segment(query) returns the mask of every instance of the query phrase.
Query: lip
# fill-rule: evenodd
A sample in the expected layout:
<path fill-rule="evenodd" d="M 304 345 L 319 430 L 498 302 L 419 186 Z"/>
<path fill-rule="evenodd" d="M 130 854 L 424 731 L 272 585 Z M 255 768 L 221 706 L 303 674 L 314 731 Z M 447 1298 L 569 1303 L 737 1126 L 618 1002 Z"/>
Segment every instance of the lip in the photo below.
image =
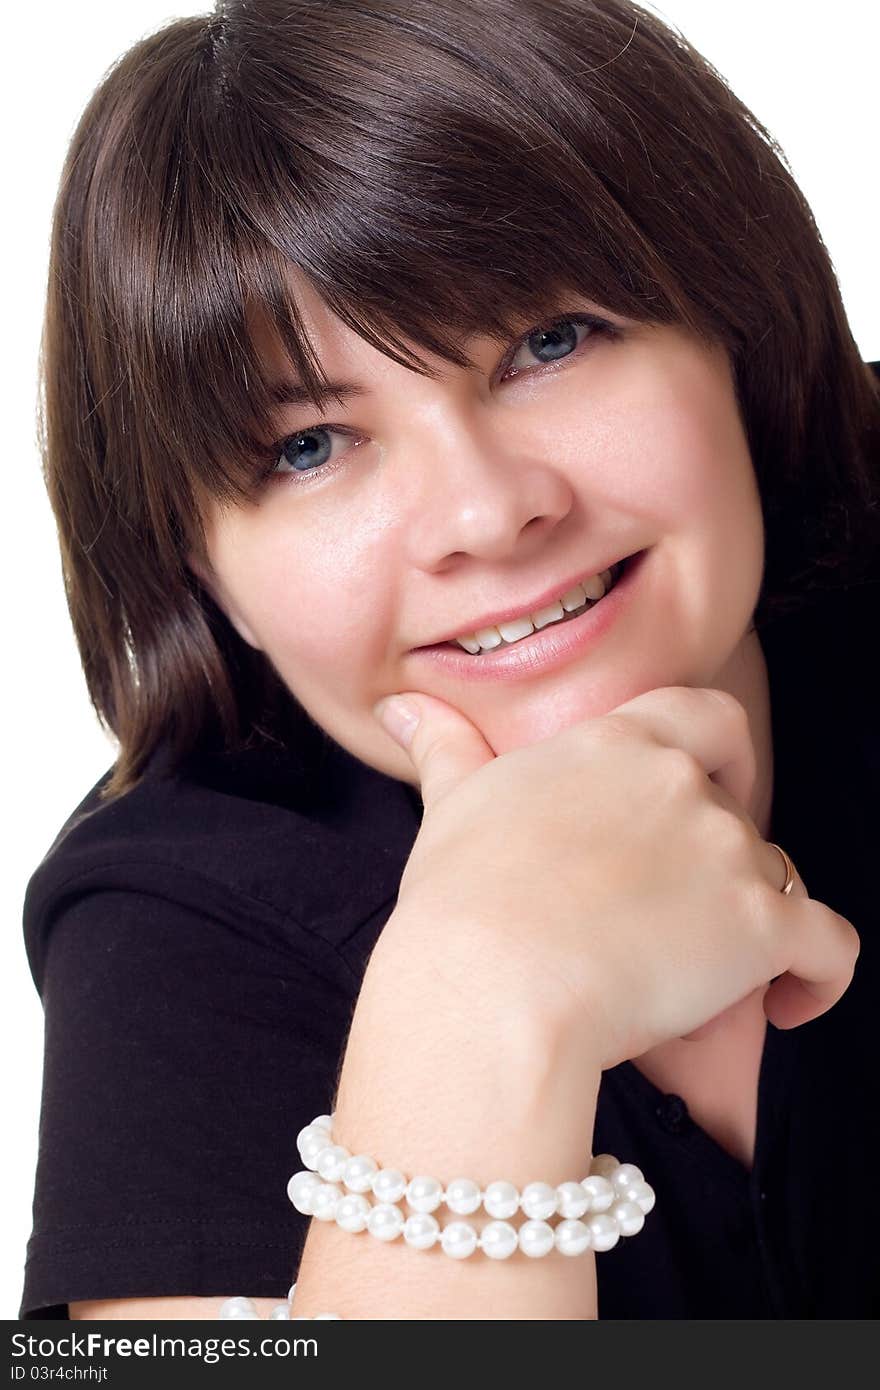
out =
<path fill-rule="evenodd" d="M 439 639 L 434 643 L 412 649 L 414 651 L 432 650 L 466 633 L 475 632 L 519 618 L 528 613 L 536 613 L 569 591 L 584 578 L 585 571 L 582 569 L 570 580 L 545 591 L 532 602 L 515 606 L 475 620 L 470 628 L 459 628 Z M 593 573 L 600 574 L 618 562 L 619 556 Z"/>
<path fill-rule="evenodd" d="M 560 667 L 598 642 L 625 609 L 649 549 L 644 549 L 626 559 L 623 573 L 609 593 L 578 617 L 567 622 L 551 624 L 512 644 L 475 656 L 444 642 L 415 649 L 409 656 L 431 662 L 438 670 L 462 680 L 491 681 L 525 680 Z"/>

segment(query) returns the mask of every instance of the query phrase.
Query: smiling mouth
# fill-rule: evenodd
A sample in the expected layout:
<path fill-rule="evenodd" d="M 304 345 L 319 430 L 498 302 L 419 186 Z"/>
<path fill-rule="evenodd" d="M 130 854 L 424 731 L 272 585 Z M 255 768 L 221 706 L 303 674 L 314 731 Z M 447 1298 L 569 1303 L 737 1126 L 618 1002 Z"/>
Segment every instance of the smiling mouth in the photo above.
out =
<path fill-rule="evenodd" d="M 530 616 L 525 613 L 521 619 L 501 624 L 500 628 L 507 628 L 510 635 L 506 637 L 497 625 L 436 644 L 434 649 L 450 649 L 470 656 L 475 662 L 491 652 L 499 652 L 524 642 L 537 633 L 553 628 L 558 628 L 579 617 L 592 608 L 597 606 L 612 591 L 623 575 L 629 563 L 639 552 L 626 557 L 609 567 L 610 582 L 602 595 L 595 599 L 584 596 L 584 600 L 578 604 L 576 594 L 572 589 L 556 601 L 563 609 L 562 615 L 546 618 L 538 627 L 533 623 Z"/>
<path fill-rule="evenodd" d="M 417 656 L 433 663 L 438 674 L 468 683 L 526 682 L 558 670 L 601 644 L 633 602 L 633 590 L 639 588 L 641 571 L 653 547 L 646 547 L 611 566 L 612 571 L 619 567 L 617 579 L 599 599 L 578 604 L 579 613 L 572 612 L 569 616 L 578 620 L 569 625 L 564 619 L 552 621 L 511 643 L 500 642 L 490 650 L 471 655 L 453 639 L 416 649 Z M 555 630 L 563 627 L 571 628 L 564 633 Z"/>

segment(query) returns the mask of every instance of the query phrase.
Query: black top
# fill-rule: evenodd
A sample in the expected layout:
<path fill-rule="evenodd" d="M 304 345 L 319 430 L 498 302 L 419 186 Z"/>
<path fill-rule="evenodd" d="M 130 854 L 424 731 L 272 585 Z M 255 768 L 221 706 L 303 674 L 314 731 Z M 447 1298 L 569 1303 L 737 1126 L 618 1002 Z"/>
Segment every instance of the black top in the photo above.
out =
<path fill-rule="evenodd" d="M 153 768 L 141 786 L 113 804 L 98 808 L 94 788 L 66 824 L 28 884 L 23 922 L 29 963 L 46 1012 L 45 1061 L 34 1213 L 20 1317 L 65 1317 L 69 1300 L 171 1295 L 285 1296 L 296 1272 L 308 1223 L 286 1198 L 287 1179 L 301 1165 L 294 1142 L 300 1127 L 330 1106 L 352 1011 L 371 949 L 395 903 L 400 876 L 420 822 L 421 801 L 415 789 L 370 769 L 318 730 L 301 757 L 266 750 L 194 759 L 175 777 Z M 761 636 L 769 670 L 775 766 L 771 838 L 787 848 L 811 894 L 851 919 L 863 939 L 854 981 L 838 1005 L 817 1020 L 789 1032 L 768 1027 L 761 1074 L 755 1163 L 751 1175 L 691 1119 L 682 1098 L 664 1094 L 627 1061 L 603 1074 L 593 1149 L 640 1165 L 658 1197 L 641 1233 L 597 1257 L 600 1318 L 864 1318 L 880 1314 L 880 1211 L 876 1197 L 878 1090 L 874 1022 L 878 999 L 878 895 L 875 855 L 880 833 L 880 683 L 873 663 L 880 612 L 880 581 L 816 601 L 810 611 L 773 623 Z"/>

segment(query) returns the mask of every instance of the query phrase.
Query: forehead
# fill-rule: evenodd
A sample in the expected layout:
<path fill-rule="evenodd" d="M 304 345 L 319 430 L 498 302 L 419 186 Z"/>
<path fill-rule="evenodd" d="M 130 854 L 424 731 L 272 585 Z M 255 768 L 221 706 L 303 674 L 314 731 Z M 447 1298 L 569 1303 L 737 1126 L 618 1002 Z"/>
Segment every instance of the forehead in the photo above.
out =
<path fill-rule="evenodd" d="M 341 372 L 349 380 L 349 374 L 375 375 L 391 368 L 392 359 L 375 347 L 338 316 L 300 269 L 290 265 L 285 274 L 288 291 L 298 313 L 298 337 L 307 343 L 330 378 L 335 379 Z M 252 303 L 247 308 L 248 327 L 253 344 L 267 370 L 274 380 L 290 382 L 293 376 L 291 360 L 270 320 L 270 316 Z M 402 333 L 401 338 L 432 374 L 440 375 L 449 370 L 450 362 Z M 472 342 L 496 341 L 495 335 L 479 333 L 471 337 Z"/>
<path fill-rule="evenodd" d="M 305 275 L 296 266 L 288 266 L 284 277 L 290 297 L 296 307 L 302 331 L 322 359 L 330 346 L 341 343 L 345 326 L 322 299 Z M 253 343 L 263 362 L 279 374 L 287 368 L 288 360 L 282 344 L 272 324 L 269 312 L 250 299 L 245 307 L 249 332 Z"/>

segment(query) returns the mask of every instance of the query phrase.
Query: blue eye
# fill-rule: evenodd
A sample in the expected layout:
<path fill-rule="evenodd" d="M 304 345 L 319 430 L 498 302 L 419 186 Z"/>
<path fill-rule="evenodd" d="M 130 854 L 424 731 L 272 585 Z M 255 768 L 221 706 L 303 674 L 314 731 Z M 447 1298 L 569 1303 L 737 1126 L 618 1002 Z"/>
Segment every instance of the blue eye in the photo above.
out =
<path fill-rule="evenodd" d="M 279 471 L 284 472 L 278 466 L 285 461 L 295 473 L 304 473 L 318 470 L 328 462 L 333 453 L 331 437 L 344 432 L 332 426 L 316 425 L 289 437 L 281 442 L 278 447 L 281 455 L 274 466 Z"/>
<path fill-rule="evenodd" d="M 333 472 L 335 467 L 329 463 L 335 452 L 331 440 L 333 436 L 352 437 L 354 432 L 339 426 L 321 425 L 312 426 L 280 440 L 267 450 L 266 455 L 269 461 L 257 479 L 257 489 L 276 478 L 305 480 L 309 474 Z"/>
<path fill-rule="evenodd" d="M 546 352 L 550 356 L 539 365 L 547 365 L 554 361 L 562 360 L 575 352 L 586 339 L 609 325 L 588 315 L 576 315 L 557 320 L 553 324 L 540 326 L 530 331 L 517 345 L 509 367 L 502 380 L 521 373 L 522 368 L 514 366 L 522 350 L 536 355 Z M 580 337 L 577 329 L 583 330 Z"/>

